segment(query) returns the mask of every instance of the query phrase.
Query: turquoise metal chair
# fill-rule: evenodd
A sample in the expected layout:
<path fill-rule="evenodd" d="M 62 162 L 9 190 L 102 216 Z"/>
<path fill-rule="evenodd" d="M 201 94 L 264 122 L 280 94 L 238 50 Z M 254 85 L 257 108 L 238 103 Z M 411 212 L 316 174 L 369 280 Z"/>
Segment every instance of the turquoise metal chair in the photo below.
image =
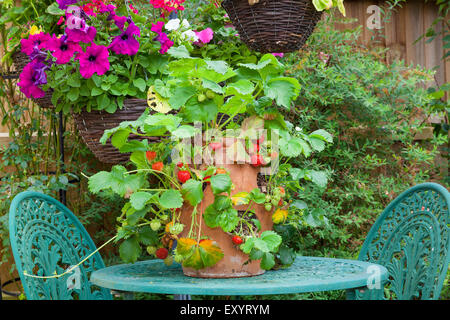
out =
<path fill-rule="evenodd" d="M 16 264 L 26 296 L 28 300 L 111 300 L 112 296 L 109 290 L 92 285 L 89 281 L 90 275 L 93 271 L 105 267 L 103 260 L 98 252 L 93 255 L 82 264 L 63 276 L 52 278 L 38 278 L 64 274 L 96 250 L 96 246 L 83 226 L 70 210 L 58 201 L 46 195 L 35 192 L 22 192 L 13 199 L 9 213 L 10 242 Z"/>
<path fill-rule="evenodd" d="M 441 185 L 433 183 L 424 183 L 411 188 L 400 195 L 384 210 L 369 232 L 359 254 L 359 260 L 373 262 L 385 266 L 389 273 L 389 280 L 384 289 L 372 290 L 366 289 L 347 291 L 347 298 L 359 300 L 386 299 L 393 299 L 404 300 L 419 299 L 426 300 L 430 299 L 437 300 L 440 295 L 450 261 L 450 193 Z"/>

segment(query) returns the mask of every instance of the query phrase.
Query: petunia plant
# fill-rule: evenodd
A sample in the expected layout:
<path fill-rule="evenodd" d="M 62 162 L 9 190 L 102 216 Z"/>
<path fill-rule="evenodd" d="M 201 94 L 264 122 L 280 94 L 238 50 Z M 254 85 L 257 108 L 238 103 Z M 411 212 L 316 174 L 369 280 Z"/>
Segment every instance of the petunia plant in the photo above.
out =
<path fill-rule="evenodd" d="M 177 44 L 192 46 L 194 42 L 202 41 L 187 26 L 187 21 L 183 20 L 184 32 L 179 35 L 173 30 L 164 27 L 170 20 L 168 14 L 183 11 L 182 1 L 171 1 L 162 7 L 159 1 L 151 1 L 139 6 L 120 1 L 93 1 L 59 0 L 48 7 L 47 13 L 56 17 L 57 33 L 38 32 L 21 40 L 21 51 L 28 55 L 31 61 L 21 74 L 19 85 L 23 93 L 30 98 L 40 98 L 50 94 L 57 111 L 62 110 L 66 113 L 83 110 L 104 110 L 111 113 L 122 107 L 126 98 L 146 98 L 148 88 L 154 84 L 156 79 L 165 78 L 168 61 L 175 58 L 166 55 L 168 49 Z"/>
<path fill-rule="evenodd" d="M 130 163 L 134 168 L 130 170 L 123 166 L 114 166 L 111 171 L 102 171 L 89 178 L 89 188 L 92 193 L 113 192 L 129 200 L 122 209 L 122 214 L 118 219 L 118 232 L 116 241 L 120 241 L 120 255 L 125 262 L 135 262 L 142 254 L 142 246 L 149 253 L 171 265 L 174 260 L 189 268 L 202 269 L 216 265 L 224 256 L 223 250 L 215 240 L 202 234 L 202 224 L 195 218 L 202 212 L 201 220 L 210 228 L 219 228 L 229 235 L 231 244 L 247 255 L 249 260 L 258 260 L 262 269 L 268 270 L 280 265 L 292 265 L 296 255 L 282 232 L 261 229 L 261 224 L 255 214 L 255 207 L 260 206 L 276 226 L 289 226 L 291 222 L 301 220 L 306 204 L 299 199 L 293 200 L 293 193 L 309 180 L 322 186 L 326 185 L 327 177 L 325 172 L 291 167 L 289 159 L 302 156 L 307 157 L 325 148 L 326 144 L 332 142 L 331 135 L 322 130 L 307 134 L 293 128 L 280 112 L 280 108 L 290 109 L 300 90 L 298 80 L 284 76 L 285 67 L 271 54 L 266 54 L 256 61 L 231 65 L 225 61 L 193 57 L 184 45 L 171 47 L 166 53 L 174 59 L 167 66 L 168 77 L 149 89 L 150 107 L 160 110 L 155 114 L 147 111 L 136 121 L 122 123 L 119 127 L 105 131 L 102 142 L 111 139 L 112 144 L 122 152 L 131 152 Z M 258 187 L 252 190 L 236 190 L 237 181 L 233 179 L 229 167 L 217 159 L 225 159 L 225 163 L 243 163 L 260 169 L 262 178 Z M 128 140 L 131 134 L 143 136 L 160 136 L 161 142 L 149 144 L 147 140 Z M 190 224 L 182 221 L 181 214 L 187 207 L 192 208 Z M 203 211 L 201 207 L 209 191 L 215 200 Z M 238 211 L 235 206 L 245 206 L 245 210 Z"/>

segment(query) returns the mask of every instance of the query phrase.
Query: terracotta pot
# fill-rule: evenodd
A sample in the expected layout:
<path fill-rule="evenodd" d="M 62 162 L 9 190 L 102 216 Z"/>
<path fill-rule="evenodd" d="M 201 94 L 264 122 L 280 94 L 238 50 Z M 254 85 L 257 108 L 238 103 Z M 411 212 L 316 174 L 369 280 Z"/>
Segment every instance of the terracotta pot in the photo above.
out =
<path fill-rule="evenodd" d="M 197 220 L 198 226 L 201 222 L 201 234 L 216 242 L 224 253 L 224 257 L 215 266 L 199 270 L 191 268 L 183 268 L 184 274 L 191 277 L 208 278 L 234 278 L 255 276 L 263 274 L 265 271 L 260 268 L 260 261 L 252 261 L 245 264 L 249 259 L 248 255 L 244 254 L 232 241 L 233 235 L 225 232 L 220 228 L 209 228 L 204 222 L 202 216 L 207 207 L 214 202 L 214 196 L 211 187 L 208 185 L 204 192 L 204 198 L 197 208 L 199 213 Z M 225 164 L 220 166 L 230 171 L 230 176 L 235 187 L 231 194 L 233 195 L 240 192 L 249 192 L 258 187 L 257 180 L 259 169 L 247 164 Z M 260 233 L 268 230 L 272 230 L 273 225 L 270 213 L 265 211 L 264 206 L 254 204 L 253 207 L 257 218 L 261 224 L 261 228 Z M 193 207 L 187 203 L 182 207 L 180 221 L 186 226 L 180 237 L 186 237 L 190 229 Z M 249 205 L 234 206 L 237 211 L 245 211 Z"/>

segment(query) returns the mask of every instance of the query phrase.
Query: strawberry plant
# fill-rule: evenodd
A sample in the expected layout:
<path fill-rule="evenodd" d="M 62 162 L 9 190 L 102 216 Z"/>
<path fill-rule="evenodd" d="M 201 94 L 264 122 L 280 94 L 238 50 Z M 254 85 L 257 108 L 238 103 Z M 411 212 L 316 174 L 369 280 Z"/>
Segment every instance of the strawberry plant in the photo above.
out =
<path fill-rule="evenodd" d="M 298 220 L 305 204 L 300 200 L 292 201 L 290 194 L 309 181 L 322 185 L 326 184 L 327 176 L 324 172 L 296 168 L 288 163 L 290 158 L 305 157 L 324 149 L 326 144 L 332 142 L 332 135 L 321 129 L 309 134 L 297 131 L 280 113 L 280 109 L 290 110 L 292 102 L 299 94 L 300 86 L 297 80 L 284 76 L 285 67 L 271 54 L 264 55 L 259 60 L 231 65 L 225 61 L 194 57 L 185 45 L 169 48 L 168 55 L 175 58 L 168 65 L 168 81 L 162 81 L 150 90 L 157 93 L 158 102 L 166 107 L 153 115 L 148 110 L 136 121 L 122 123 L 119 127 L 104 131 L 103 144 L 109 139 L 120 152 L 131 152 L 130 161 L 135 169 L 129 170 L 122 166 L 114 166 L 110 172 L 102 171 L 89 178 L 90 190 L 94 193 L 109 190 L 129 200 L 123 208 L 119 219 L 117 242 L 121 240 L 120 253 L 125 262 L 135 262 L 141 254 L 141 246 L 146 246 L 149 252 L 166 261 L 165 249 L 186 268 L 201 269 L 213 266 L 225 256 L 215 239 L 202 236 L 202 225 L 196 217 L 200 216 L 207 228 L 218 228 L 229 234 L 229 241 L 247 255 L 250 261 L 259 260 L 261 268 L 267 270 L 283 264 L 290 265 L 295 258 L 295 253 L 284 248 L 281 236 L 272 230 L 263 230 L 255 208 L 261 206 L 271 222 L 279 225 Z M 273 173 L 261 174 L 260 185 L 252 190 L 237 190 L 226 163 L 250 163 L 263 171 L 271 169 Z M 161 142 L 149 144 L 147 140 L 128 140 L 129 135 L 161 136 Z M 191 224 L 182 223 L 181 214 L 191 208 Z M 209 191 L 214 200 L 204 209 L 202 207 Z M 182 145 L 179 140 L 189 140 Z"/>

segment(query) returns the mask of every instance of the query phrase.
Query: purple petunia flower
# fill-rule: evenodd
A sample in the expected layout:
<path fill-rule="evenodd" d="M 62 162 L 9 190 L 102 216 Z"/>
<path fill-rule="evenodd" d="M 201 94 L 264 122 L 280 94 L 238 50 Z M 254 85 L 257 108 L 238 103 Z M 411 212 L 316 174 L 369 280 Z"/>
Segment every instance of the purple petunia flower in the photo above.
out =
<path fill-rule="evenodd" d="M 69 40 L 70 41 L 78 43 L 80 42 L 85 43 L 92 43 L 97 33 L 96 27 L 88 26 L 84 20 L 80 20 L 80 28 L 72 28 L 66 27 L 65 32 Z"/>
<path fill-rule="evenodd" d="M 134 23 L 130 23 L 127 29 L 120 35 L 114 38 L 113 42 L 111 44 L 108 48 L 112 50 L 115 54 L 130 55 L 134 55 L 138 53 L 139 47 L 139 43 L 134 36 L 140 37 L 140 29 Z"/>
<path fill-rule="evenodd" d="M 28 39 L 21 39 L 21 51 L 27 55 L 31 55 L 36 47 L 38 50 L 45 49 L 46 49 L 46 44 L 49 39 L 50 39 L 50 35 L 42 32 L 34 35 L 30 35 Z"/>
<path fill-rule="evenodd" d="M 53 55 L 57 60 L 56 61 L 57 64 L 65 64 L 69 62 L 76 52 L 82 52 L 82 49 L 79 44 L 68 40 L 67 36 L 63 35 L 60 39 L 54 35 L 48 42 L 47 46 L 50 51 L 52 51 Z"/>
<path fill-rule="evenodd" d="M 105 46 L 97 45 L 92 42 L 91 46 L 87 47 L 85 52 L 83 52 L 77 55 L 76 59 L 78 59 L 80 64 L 80 72 L 83 77 L 87 79 L 92 77 L 94 73 L 101 75 L 105 74 L 110 68 L 109 58 L 109 54 L 108 50 Z"/>
<path fill-rule="evenodd" d="M 42 62 L 32 61 L 26 65 L 20 75 L 20 80 L 18 84 L 22 93 L 24 93 L 27 98 L 41 98 L 45 96 L 45 91 L 40 88 L 39 86 L 47 83 L 47 78 L 45 72 L 49 67 Z"/>
<path fill-rule="evenodd" d="M 59 6 L 59 9 L 64 10 L 65 10 L 71 5 L 75 4 L 79 2 L 79 0 L 56 0 Z"/>

